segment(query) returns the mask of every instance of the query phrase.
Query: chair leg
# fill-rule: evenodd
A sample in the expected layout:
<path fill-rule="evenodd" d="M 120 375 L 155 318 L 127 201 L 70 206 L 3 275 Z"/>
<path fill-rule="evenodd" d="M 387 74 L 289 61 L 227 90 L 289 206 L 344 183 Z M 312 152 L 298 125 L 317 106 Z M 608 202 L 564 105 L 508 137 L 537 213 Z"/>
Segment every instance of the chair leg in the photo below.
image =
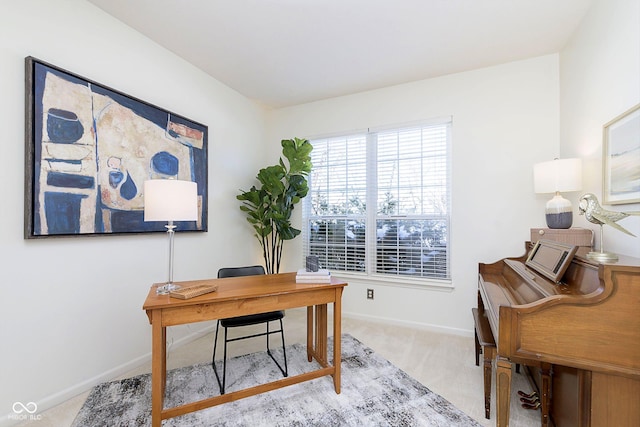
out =
<path fill-rule="evenodd" d="M 227 354 L 228 332 L 228 328 L 224 328 L 225 335 L 224 338 L 224 345 L 223 366 L 223 377 L 221 391 L 221 395 L 225 394 L 226 378 L 226 374 Z"/>
<path fill-rule="evenodd" d="M 285 345 L 284 334 L 283 323 L 281 318 L 280 320 L 280 324 L 282 343 L 283 353 L 285 370 L 284 375 L 286 377 L 288 376 L 288 372 L 287 361 Z"/>
<path fill-rule="evenodd" d="M 269 322 L 267 322 L 267 331 L 266 335 L 267 339 L 267 353 L 271 358 L 280 370 L 285 378 L 288 376 L 288 369 L 287 365 L 286 352 L 284 338 L 284 331 L 283 326 L 282 319 L 278 319 L 280 320 L 280 331 L 282 339 L 283 354 L 284 360 L 284 370 L 283 368 L 273 355 L 270 350 L 269 343 L 269 335 L 270 337 L 269 328 Z"/>
<path fill-rule="evenodd" d="M 222 382 L 216 367 L 215 358 L 217 349 L 218 331 L 219 333 L 220 322 L 218 321 L 216 328 L 216 332 L 214 342 L 214 347 L 212 359 L 212 365 L 219 387 L 221 396 L 225 394 L 226 378 L 227 346 L 228 342 L 244 338 L 228 339 L 228 328 L 224 328 L 224 341 L 223 364 Z M 284 369 L 275 358 L 270 350 L 269 336 L 270 338 L 269 322 L 267 322 L 266 344 L 267 348 L 267 353 L 271 358 L 282 373 L 284 377 L 288 377 L 288 369 L 285 344 L 283 323 L 282 319 L 279 319 L 280 323 L 280 331 L 282 343 L 284 363 Z M 279 331 L 275 331 L 272 333 L 276 333 Z"/>
<path fill-rule="evenodd" d="M 216 326 L 216 330 L 214 342 L 214 347 L 212 359 L 212 367 L 218 383 L 221 395 L 223 395 L 225 391 L 226 367 L 226 327 L 225 330 L 225 346 L 223 368 L 224 372 L 223 373 L 223 381 L 221 382 L 216 366 L 215 359 L 217 347 L 218 334 L 220 325 L 219 319 Z"/>
<path fill-rule="evenodd" d="M 270 322 L 266 322 L 266 344 L 267 352 L 270 356 L 271 355 L 270 348 L 270 333 L 269 328 Z"/>

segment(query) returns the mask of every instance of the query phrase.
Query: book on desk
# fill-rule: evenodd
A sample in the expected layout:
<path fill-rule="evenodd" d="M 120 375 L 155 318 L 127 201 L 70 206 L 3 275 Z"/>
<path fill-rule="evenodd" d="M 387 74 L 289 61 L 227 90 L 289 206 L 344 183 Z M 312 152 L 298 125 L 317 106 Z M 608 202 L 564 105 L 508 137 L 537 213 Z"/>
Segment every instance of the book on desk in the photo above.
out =
<path fill-rule="evenodd" d="M 183 299 L 188 299 L 192 298 L 209 293 L 217 291 L 218 287 L 217 285 L 207 284 L 200 284 L 184 287 L 170 291 L 170 296 L 174 298 Z"/>
<path fill-rule="evenodd" d="M 312 271 L 308 271 L 304 268 L 297 270 L 296 279 L 296 283 L 331 283 L 331 275 L 328 269 L 320 269 L 314 272 Z"/>

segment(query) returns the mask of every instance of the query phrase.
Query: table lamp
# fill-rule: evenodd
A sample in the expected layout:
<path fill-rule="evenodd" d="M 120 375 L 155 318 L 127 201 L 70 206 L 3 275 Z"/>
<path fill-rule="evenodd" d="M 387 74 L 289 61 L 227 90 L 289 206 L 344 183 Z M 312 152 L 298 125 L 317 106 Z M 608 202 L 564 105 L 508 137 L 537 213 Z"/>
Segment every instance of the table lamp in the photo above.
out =
<path fill-rule="evenodd" d="M 195 221 L 198 217 L 198 205 L 197 186 L 195 182 L 170 179 L 153 179 L 144 182 L 144 221 L 167 221 L 167 232 L 169 239 L 169 261 L 168 280 L 166 284 L 157 288 L 157 294 L 167 294 L 171 291 L 181 287 L 173 283 L 174 235 L 175 226 L 173 221 Z"/>
<path fill-rule="evenodd" d="M 573 219 L 573 214 L 572 205 L 570 201 L 561 196 L 560 192 L 568 192 L 581 190 L 582 184 L 582 163 L 580 158 L 573 158 L 569 159 L 555 159 L 550 161 L 534 164 L 534 191 L 537 193 L 554 193 L 553 198 L 547 202 L 545 210 L 545 215 L 547 227 L 553 229 L 567 229 L 571 227 Z"/>

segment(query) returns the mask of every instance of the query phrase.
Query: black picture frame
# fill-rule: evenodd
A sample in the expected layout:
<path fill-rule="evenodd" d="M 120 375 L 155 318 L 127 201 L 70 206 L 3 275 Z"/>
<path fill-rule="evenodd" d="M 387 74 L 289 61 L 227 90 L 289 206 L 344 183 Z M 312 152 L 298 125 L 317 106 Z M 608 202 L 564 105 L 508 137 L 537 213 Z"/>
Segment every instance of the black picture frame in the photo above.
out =
<path fill-rule="evenodd" d="M 176 222 L 177 231 L 207 231 L 208 165 L 208 127 L 179 115 L 32 57 L 25 59 L 25 214 L 24 235 L 26 239 L 60 236 L 93 236 L 166 231 L 165 224 L 158 222 L 144 222 L 143 186 L 144 180 L 172 178 L 197 182 L 199 217 L 197 221 Z"/>

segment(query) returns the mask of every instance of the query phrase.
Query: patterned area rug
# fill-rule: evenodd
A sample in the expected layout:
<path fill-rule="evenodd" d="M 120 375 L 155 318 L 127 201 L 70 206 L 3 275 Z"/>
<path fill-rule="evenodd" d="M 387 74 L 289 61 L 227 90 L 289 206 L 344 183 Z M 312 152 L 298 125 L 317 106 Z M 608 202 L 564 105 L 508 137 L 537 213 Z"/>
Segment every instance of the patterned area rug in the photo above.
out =
<path fill-rule="evenodd" d="M 342 378 L 341 395 L 334 392 L 332 377 L 325 377 L 254 396 L 163 421 L 163 427 L 230 426 L 341 426 L 440 426 L 444 427 L 461 426 L 467 427 L 481 425 L 448 402 L 346 333 L 342 338 Z M 73 427 L 116 426 L 150 426 L 151 376 L 147 374 L 118 381 L 104 383 L 94 388 L 73 423 Z M 165 405 L 171 407 L 220 394 L 211 365 L 203 364 L 168 371 Z M 229 392 L 281 378 L 281 373 L 266 353 L 255 353 L 230 359 L 227 366 L 227 391 Z M 305 345 L 296 344 L 286 348 L 290 376 L 317 369 L 317 364 L 307 362 Z M 281 352 L 272 351 L 280 361 Z"/>

